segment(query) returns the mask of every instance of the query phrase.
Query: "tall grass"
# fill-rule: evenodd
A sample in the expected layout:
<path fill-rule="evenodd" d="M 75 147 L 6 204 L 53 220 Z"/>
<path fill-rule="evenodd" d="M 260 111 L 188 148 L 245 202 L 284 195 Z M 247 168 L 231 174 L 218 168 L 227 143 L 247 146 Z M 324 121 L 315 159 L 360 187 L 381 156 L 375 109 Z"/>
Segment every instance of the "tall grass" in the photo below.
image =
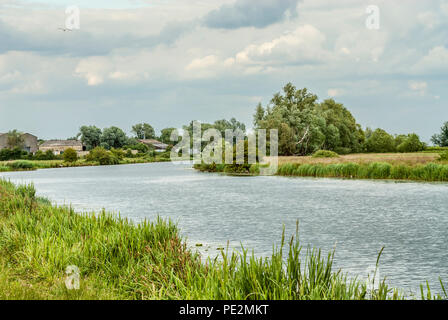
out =
<path fill-rule="evenodd" d="M 324 164 L 298 164 L 288 163 L 280 165 L 277 174 L 285 176 L 325 177 L 349 178 L 364 179 L 405 179 L 421 181 L 448 181 L 448 164 L 443 164 L 431 163 L 424 165 L 409 166 L 400 164 L 396 165 L 380 162 L 377 162 L 368 164 L 348 163 Z"/>
<path fill-rule="evenodd" d="M 281 245 L 274 249 L 270 259 L 258 258 L 243 248 L 240 253 L 224 251 L 221 259 L 208 259 L 206 263 L 202 262 L 200 256 L 190 251 L 180 237 L 176 226 L 170 222 L 159 219 L 152 223 L 146 221 L 139 224 L 102 212 L 98 214 L 76 214 L 71 207 L 53 207 L 48 200 L 37 198 L 33 185 L 17 186 L 0 179 L 0 299 L 399 299 L 403 298 L 399 291 L 388 287 L 384 280 L 376 290 L 370 290 L 365 282 L 349 278 L 333 267 L 334 251 L 325 255 L 319 250 L 309 248 L 305 250 L 300 246 L 297 234 L 287 243 L 283 232 Z M 80 290 L 68 290 L 64 285 L 65 270 L 68 265 L 76 265 L 81 271 Z M 422 289 L 422 298 L 442 298 L 431 294 L 428 287 L 426 291 Z"/>

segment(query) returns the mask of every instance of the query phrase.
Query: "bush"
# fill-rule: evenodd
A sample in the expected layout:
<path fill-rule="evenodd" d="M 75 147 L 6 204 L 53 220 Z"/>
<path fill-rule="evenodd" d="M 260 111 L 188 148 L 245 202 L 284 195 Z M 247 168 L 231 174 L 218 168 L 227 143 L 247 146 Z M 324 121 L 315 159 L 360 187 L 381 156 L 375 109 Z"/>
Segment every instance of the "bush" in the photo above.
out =
<path fill-rule="evenodd" d="M 397 146 L 397 151 L 402 153 L 409 152 L 415 152 L 422 151 L 426 148 L 424 143 L 420 141 L 419 136 L 415 134 L 410 134 Z"/>
<path fill-rule="evenodd" d="M 440 159 L 438 160 L 447 161 L 448 161 L 448 151 L 446 151 L 440 154 Z"/>
<path fill-rule="evenodd" d="M 27 152 L 22 150 L 19 148 L 15 148 L 13 149 L 4 149 L 0 150 L 0 161 L 4 161 L 21 159 L 22 157 L 27 155 Z"/>
<path fill-rule="evenodd" d="M 314 158 L 333 158 L 338 157 L 340 156 L 336 153 L 332 151 L 324 150 L 318 150 L 311 156 Z"/>
<path fill-rule="evenodd" d="M 17 170 L 26 170 L 33 169 L 34 167 L 32 163 L 28 161 L 16 161 L 14 162 L 6 164 L 11 168 Z"/>
<path fill-rule="evenodd" d="M 77 152 L 73 149 L 71 148 L 69 148 L 65 150 L 63 154 L 63 158 L 64 162 L 74 163 L 75 162 L 78 160 Z"/>
<path fill-rule="evenodd" d="M 87 161 L 93 162 L 97 162 L 101 165 L 112 165 L 117 164 L 119 163 L 119 159 L 114 156 L 113 155 L 113 154 L 102 147 L 97 147 L 92 150 L 89 153 L 86 157 Z"/>

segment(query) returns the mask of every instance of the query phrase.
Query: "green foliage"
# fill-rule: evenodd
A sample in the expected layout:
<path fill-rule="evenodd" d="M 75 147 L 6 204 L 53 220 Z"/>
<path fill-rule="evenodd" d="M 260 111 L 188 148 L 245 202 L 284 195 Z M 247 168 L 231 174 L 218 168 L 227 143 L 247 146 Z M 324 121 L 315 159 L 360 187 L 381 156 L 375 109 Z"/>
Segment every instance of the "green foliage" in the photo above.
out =
<path fill-rule="evenodd" d="M 63 158 L 64 162 L 74 163 L 75 162 L 78 160 L 78 156 L 76 151 L 74 149 L 70 148 L 69 148 L 65 150 L 63 154 Z"/>
<path fill-rule="evenodd" d="M 444 123 L 445 124 L 441 127 L 440 131 L 441 130 L 440 134 L 436 134 L 432 136 L 431 141 L 436 145 L 442 147 L 448 147 L 448 121 Z"/>
<path fill-rule="evenodd" d="M 323 177 L 347 178 L 364 179 L 404 179 L 420 181 L 448 181 L 448 165 L 431 163 L 424 165 L 411 166 L 407 165 L 394 165 L 387 163 L 378 162 L 367 164 L 347 163 L 327 164 L 284 164 L 279 166 L 277 175 L 288 176 Z"/>
<path fill-rule="evenodd" d="M 155 137 L 155 133 L 154 129 L 150 124 L 146 123 L 139 123 L 141 124 L 137 124 L 132 127 L 132 131 L 136 136 L 139 139 L 154 139 Z"/>
<path fill-rule="evenodd" d="M 119 160 L 123 160 L 125 156 L 125 152 L 121 149 L 117 149 L 113 148 L 110 150 L 112 157 L 114 157 Z"/>
<path fill-rule="evenodd" d="M 420 141 L 420 139 L 418 135 L 414 133 L 413 133 L 403 137 L 401 141 L 401 142 L 397 147 L 397 151 L 402 153 L 407 152 L 415 152 L 422 151 L 426 148 L 424 143 Z M 397 141 L 397 137 L 395 140 Z"/>
<path fill-rule="evenodd" d="M 22 149 L 23 147 L 24 142 L 23 137 L 22 138 L 23 133 L 18 131 L 19 130 L 14 129 L 14 130 L 8 132 L 7 135 L 7 145 L 9 149 L 16 149 L 14 148 Z"/>
<path fill-rule="evenodd" d="M 95 149 L 91 150 L 87 156 L 86 155 L 86 160 L 92 162 L 97 162 L 101 165 L 114 165 L 119 163 L 119 159 L 114 156 L 110 151 L 108 151 L 102 147 L 96 147 Z"/>
<path fill-rule="evenodd" d="M 304 155 L 310 154 L 322 148 L 333 151 L 341 150 L 347 153 L 361 151 L 365 139 L 363 131 L 349 111 L 341 104 L 337 103 L 332 99 L 326 100 L 322 103 L 317 103 L 317 96 L 308 92 L 306 88 L 298 90 L 289 82 L 283 89 L 283 94 L 275 94 L 266 110 L 259 104 L 254 115 L 254 124 L 261 129 L 277 129 L 279 138 L 279 155 L 293 155 L 297 154 Z"/>
<path fill-rule="evenodd" d="M 11 168 L 15 170 L 27 170 L 34 169 L 33 163 L 29 162 L 30 161 L 18 160 L 20 161 L 16 161 L 8 163 L 7 165 Z"/>
<path fill-rule="evenodd" d="M 13 149 L 4 149 L 0 150 L 0 161 L 4 161 L 21 159 L 23 156 L 27 154 L 26 152 L 21 149 L 17 147 Z"/>
<path fill-rule="evenodd" d="M 86 146 L 87 150 L 91 150 L 100 145 L 101 141 L 100 142 L 102 133 L 101 129 L 100 129 L 95 126 L 82 126 L 80 129 L 80 134 L 82 143 Z"/>
<path fill-rule="evenodd" d="M 318 150 L 311 156 L 314 158 L 335 158 L 340 156 L 336 153 L 332 151 L 326 150 Z"/>
<path fill-rule="evenodd" d="M 56 157 L 52 151 L 50 150 L 45 151 L 47 152 L 43 152 L 41 151 L 39 149 L 33 157 L 32 156 L 33 160 L 52 160 L 56 159 Z"/>
<path fill-rule="evenodd" d="M 374 153 L 381 153 L 394 152 L 396 151 L 395 142 L 394 138 L 384 130 L 378 128 L 370 134 L 366 141 L 366 151 Z"/>
<path fill-rule="evenodd" d="M 171 144 L 173 143 L 170 138 L 171 136 L 172 131 L 176 130 L 176 128 L 165 128 L 161 130 L 161 134 L 160 139 L 161 142 L 167 144 Z"/>
<path fill-rule="evenodd" d="M 444 161 L 448 161 L 448 151 L 446 151 L 440 154 L 440 160 Z"/>
<path fill-rule="evenodd" d="M 127 144 L 128 140 L 128 139 L 125 133 L 122 129 L 113 126 L 113 127 L 108 128 L 104 129 L 102 134 L 100 138 L 100 146 L 106 149 L 116 148 L 121 148 Z"/>

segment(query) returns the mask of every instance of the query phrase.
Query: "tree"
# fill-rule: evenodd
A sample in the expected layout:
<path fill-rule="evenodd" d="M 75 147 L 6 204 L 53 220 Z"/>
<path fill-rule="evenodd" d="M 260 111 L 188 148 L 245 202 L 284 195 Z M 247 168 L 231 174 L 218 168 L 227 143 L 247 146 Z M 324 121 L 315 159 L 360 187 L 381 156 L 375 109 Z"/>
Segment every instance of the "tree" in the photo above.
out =
<path fill-rule="evenodd" d="M 63 158 L 64 162 L 74 163 L 75 162 L 78 160 L 77 152 L 73 149 L 71 148 L 69 148 L 65 150 L 63 154 Z"/>
<path fill-rule="evenodd" d="M 261 103 L 259 103 L 256 108 L 256 110 L 253 118 L 253 122 L 256 128 L 257 127 L 259 126 L 261 121 L 264 120 L 265 114 L 266 111 L 264 109 Z"/>
<path fill-rule="evenodd" d="M 171 136 L 172 131 L 176 130 L 176 128 L 165 128 L 161 130 L 161 132 L 160 141 L 166 144 L 171 144 L 173 143 L 170 138 Z"/>
<path fill-rule="evenodd" d="M 231 118 L 230 121 L 228 121 L 224 119 L 215 121 L 212 127 L 216 129 L 222 133 L 220 134 L 224 137 L 225 136 L 225 132 L 226 130 L 230 130 L 234 131 L 236 130 L 240 130 L 245 133 L 246 129 L 245 124 L 236 120 L 235 118 Z"/>
<path fill-rule="evenodd" d="M 85 145 L 87 150 L 91 150 L 100 145 L 101 141 L 100 141 L 102 133 L 101 129 L 100 129 L 95 126 L 82 126 L 80 129 L 80 133 L 79 132 L 78 136 L 80 135 L 82 143 Z"/>
<path fill-rule="evenodd" d="M 448 147 L 448 121 L 444 123 L 444 124 L 441 128 L 441 132 L 440 134 L 436 134 L 432 136 L 431 141 L 436 145 L 442 147 Z"/>
<path fill-rule="evenodd" d="M 12 150 L 12 149 L 17 148 L 22 149 L 24 144 L 24 141 L 22 135 L 24 134 L 20 132 L 19 131 L 15 129 L 13 130 L 8 132 L 7 137 L 7 144 L 8 148 Z"/>
<path fill-rule="evenodd" d="M 379 153 L 394 152 L 396 151 L 395 142 L 394 138 L 384 130 L 379 128 L 373 131 L 369 137 L 366 141 L 366 146 L 367 152 L 374 152 Z"/>
<path fill-rule="evenodd" d="M 308 92 L 307 88 L 301 89 L 297 89 L 289 82 L 283 89 L 283 94 L 279 93 L 275 94 L 262 117 L 261 118 L 262 111 L 259 105 L 257 108 L 255 117 L 258 124 L 257 129 L 266 129 L 269 139 L 269 129 L 275 129 L 279 130 L 279 155 L 299 154 L 304 155 L 309 154 L 321 148 L 325 141 L 325 136 L 326 120 L 320 109 L 316 108 L 317 96 Z"/>
<path fill-rule="evenodd" d="M 139 139 L 154 139 L 155 137 L 155 132 L 153 127 L 147 123 L 140 123 L 142 124 L 137 124 L 132 127 L 132 132 L 135 133 L 136 137 Z"/>
<path fill-rule="evenodd" d="M 362 148 L 362 144 L 365 140 L 365 136 L 359 124 L 357 124 L 355 119 L 351 113 L 341 104 L 336 102 L 332 99 L 327 99 L 316 107 L 321 110 L 326 122 L 326 128 L 324 132 L 326 139 L 323 147 L 327 150 L 333 150 L 341 153 L 360 152 Z"/>
<path fill-rule="evenodd" d="M 102 134 L 100 138 L 100 146 L 106 149 L 116 148 L 121 148 L 127 144 L 128 139 L 124 131 L 117 127 L 112 126 L 112 127 L 104 129 Z"/>

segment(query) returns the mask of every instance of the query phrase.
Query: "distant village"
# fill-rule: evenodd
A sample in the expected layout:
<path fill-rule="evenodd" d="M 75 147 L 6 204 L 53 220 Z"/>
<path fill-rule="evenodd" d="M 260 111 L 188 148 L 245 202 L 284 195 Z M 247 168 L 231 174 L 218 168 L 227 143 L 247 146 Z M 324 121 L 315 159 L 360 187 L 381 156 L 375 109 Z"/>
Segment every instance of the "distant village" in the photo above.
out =
<path fill-rule="evenodd" d="M 88 154 L 89 152 L 86 147 L 81 141 L 77 140 L 55 140 L 39 141 L 38 137 L 29 133 L 24 133 L 20 135 L 23 142 L 22 145 L 23 150 L 29 153 L 34 154 L 38 151 L 44 152 L 51 151 L 55 155 L 60 155 L 64 153 L 64 151 L 70 148 L 76 151 L 79 157 L 84 156 Z M 155 139 L 138 139 L 139 142 L 144 144 L 152 148 L 157 152 L 165 152 L 168 147 L 168 145 L 161 142 Z M 0 150 L 9 148 L 8 143 L 8 133 L 0 133 Z"/>

